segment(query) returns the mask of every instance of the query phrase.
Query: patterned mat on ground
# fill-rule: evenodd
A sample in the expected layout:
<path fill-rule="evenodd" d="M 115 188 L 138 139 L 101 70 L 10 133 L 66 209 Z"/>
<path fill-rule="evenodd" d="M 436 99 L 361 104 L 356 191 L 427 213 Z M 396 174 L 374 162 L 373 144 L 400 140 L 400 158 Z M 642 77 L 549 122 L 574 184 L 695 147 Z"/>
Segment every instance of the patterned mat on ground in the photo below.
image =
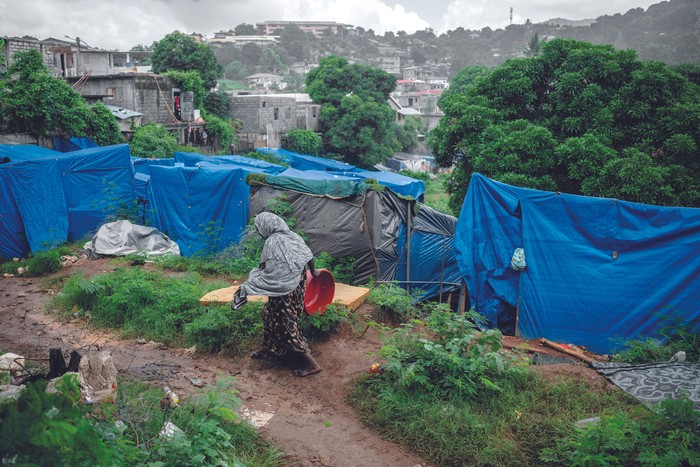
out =
<path fill-rule="evenodd" d="M 668 398 L 679 399 L 686 395 L 693 403 L 695 408 L 700 410 L 700 364 L 693 364 L 685 362 L 672 362 L 634 365 L 610 362 L 596 362 L 592 364 L 596 370 L 616 385 L 632 395 L 643 403 L 655 403 Z"/>

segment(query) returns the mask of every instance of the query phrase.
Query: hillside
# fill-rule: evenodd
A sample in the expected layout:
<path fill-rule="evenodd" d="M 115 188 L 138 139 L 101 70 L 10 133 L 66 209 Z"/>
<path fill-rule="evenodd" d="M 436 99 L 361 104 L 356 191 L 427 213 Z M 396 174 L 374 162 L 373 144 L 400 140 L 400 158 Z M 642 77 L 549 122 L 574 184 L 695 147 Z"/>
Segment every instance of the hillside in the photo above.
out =
<path fill-rule="evenodd" d="M 348 58 L 352 62 L 366 63 L 396 74 L 411 66 L 422 66 L 420 78 L 451 77 L 467 65 L 497 66 L 509 58 L 524 56 L 524 51 L 530 39 L 536 32 L 540 39 L 567 38 L 599 44 L 611 44 L 620 49 L 635 49 L 642 60 L 658 60 L 668 64 L 691 63 L 700 64 L 700 0 L 670 0 L 650 6 L 647 10 L 636 8 L 623 13 L 601 16 L 593 20 L 575 21 L 557 18 L 541 23 L 514 24 L 502 29 L 493 30 L 487 27 L 477 31 L 459 28 L 437 35 L 431 28 L 408 35 L 405 31 L 387 32 L 382 36 L 358 26 L 343 37 L 330 35 L 320 38 L 305 33 L 292 24 L 279 31 L 279 42 L 271 46 L 261 46 L 251 43 L 238 47 L 231 44 L 216 46 L 217 59 L 225 67 L 225 78 L 235 80 L 254 73 L 266 72 L 287 75 L 291 90 L 303 89 L 302 73 L 309 69 L 303 65 L 316 64 L 321 57 L 333 54 Z"/>

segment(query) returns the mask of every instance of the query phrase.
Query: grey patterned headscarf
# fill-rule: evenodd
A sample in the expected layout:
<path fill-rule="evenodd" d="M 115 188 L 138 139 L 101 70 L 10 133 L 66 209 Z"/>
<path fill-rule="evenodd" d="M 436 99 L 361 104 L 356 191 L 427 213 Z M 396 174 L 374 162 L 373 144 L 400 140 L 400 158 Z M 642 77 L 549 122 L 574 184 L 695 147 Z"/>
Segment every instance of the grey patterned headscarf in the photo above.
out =
<path fill-rule="evenodd" d="M 276 215 L 268 212 L 263 212 L 256 216 L 254 222 L 255 226 L 262 238 L 266 240 L 261 255 L 261 267 L 264 263 L 264 268 L 256 268 L 251 271 L 247 279 L 239 288 L 247 295 L 260 295 L 273 297 L 286 295 L 293 291 L 298 285 L 305 266 L 313 257 L 311 251 L 300 236 L 291 231 L 283 219 Z"/>

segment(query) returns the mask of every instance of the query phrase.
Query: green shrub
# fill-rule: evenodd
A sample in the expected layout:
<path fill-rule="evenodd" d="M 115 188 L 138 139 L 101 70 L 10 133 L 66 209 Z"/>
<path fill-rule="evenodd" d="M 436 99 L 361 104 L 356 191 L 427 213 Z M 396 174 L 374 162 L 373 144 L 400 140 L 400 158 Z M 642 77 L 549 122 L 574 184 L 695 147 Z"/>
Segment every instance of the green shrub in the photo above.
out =
<path fill-rule="evenodd" d="M 292 129 L 287 132 L 284 149 L 297 153 L 318 156 L 322 146 L 322 141 L 321 136 L 312 130 L 296 129 Z"/>
<path fill-rule="evenodd" d="M 177 138 L 166 129 L 163 125 L 155 124 L 149 124 L 136 129 L 130 143 L 131 154 L 138 157 L 155 158 L 172 158 L 174 154 L 174 150 L 177 144 Z"/>
<path fill-rule="evenodd" d="M 303 335 L 307 337 L 326 337 L 329 333 L 337 331 L 341 323 L 348 319 L 350 313 L 345 306 L 337 304 L 330 304 L 323 313 L 305 314 L 300 318 L 300 328 Z"/>
<path fill-rule="evenodd" d="M 369 295 L 367 301 L 377 307 L 381 313 L 401 322 L 405 322 L 413 318 L 419 317 L 420 312 L 417 306 L 421 291 L 415 290 L 412 295 L 404 288 L 400 287 L 394 283 L 384 283 L 372 288 Z"/>
<path fill-rule="evenodd" d="M 58 393 L 46 394 L 46 382 L 30 383 L 17 400 L 0 403 L 0 463 L 23 465 L 243 465 L 275 466 L 281 464 L 281 453 L 263 439 L 252 426 L 239 420 L 234 411 L 240 403 L 232 386 L 232 378 L 222 378 L 203 394 L 190 400 L 182 399 L 177 409 L 164 411 L 158 406 L 163 393 L 162 389 L 123 380 L 119 381 L 116 405 L 88 405 L 78 402 L 81 395 L 76 376 L 66 375 L 57 384 Z M 158 436 L 165 422 L 170 422 L 182 430 L 182 434 L 167 438 Z"/>
<path fill-rule="evenodd" d="M 211 307 L 205 312 L 183 327 L 188 345 L 196 345 L 197 350 L 211 352 L 222 352 L 229 355 L 238 355 L 252 348 L 262 337 L 262 312 L 263 302 L 250 302 L 238 310 L 231 310 L 230 306 Z"/>
<path fill-rule="evenodd" d="M 621 412 L 611 416 L 603 417 L 599 423 L 589 425 L 579 430 L 572 430 L 568 436 L 559 440 L 554 448 L 547 448 L 542 451 L 542 461 L 575 466 L 591 465 L 700 465 L 700 412 L 694 410 L 692 402 L 686 398 L 682 400 L 664 400 L 650 410 L 640 407 L 631 414 Z"/>
<path fill-rule="evenodd" d="M 8 463 L 22 465 L 109 465 L 118 464 L 120 457 L 103 438 L 99 427 L 85 416 L 89 411 L 89 406 L 79 402 L 80 391 L 76 375 L 65 375 L 56 386 L 59 392 L 50 395 L 45 392 L 47 382 L 41 381 L 31 383 L 22 391 L 17 401 L 8 400 L 0 404 L 0 464 Z"/>
<path fill-rule="evenodd" d="M 62 267 L 62 265 L 58 251 L 54 250 L 44 252 L 40 252 L 29 258 L 25 267 L 26 271 L 26 275 L 33 277 L 45 276 L 59 271 Z"/>
<path fill-rule="evenodd" d="M 326 252 L 322 252 L 319 256 L 315 258 L 315 265 L 316 269 L 327 269 L 332 273 L 336 282 L 348 284 L 352 284 L 355 278 L 354 269 L 355 258 L 346 258 L 334 259 Z"/>
<path fill-rule="evenodd" d="M 618 343 L 622 350 L 615 355 L 615 360 L 634 364 L 664 361 L 668 360 L 679 351 L 685 351 L 687 361 L 700 363 L 700 335 L 692 330 L 698 326 L 691 324 L 684 324 L 683 318 L 684 312 L 667 308 L 659 313 L 662 324 L 659 334 L 664 340 L 662 344 L 657 338 L 644 338 L 625 340 Z"/>
<path fill-rule="evenodd" d="M 430 174 L 427 172 L 414 171 L 406 169 L 405 169 L 398 172 L 402 175 L 409 177 L 426 182 L 430 180 Z"/>

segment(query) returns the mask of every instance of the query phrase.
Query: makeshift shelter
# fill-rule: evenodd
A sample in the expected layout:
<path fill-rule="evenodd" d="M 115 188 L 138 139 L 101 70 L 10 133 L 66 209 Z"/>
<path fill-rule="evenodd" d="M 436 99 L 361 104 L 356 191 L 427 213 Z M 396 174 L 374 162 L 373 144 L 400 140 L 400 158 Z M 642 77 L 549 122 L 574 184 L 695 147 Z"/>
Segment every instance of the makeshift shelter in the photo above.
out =
<path fill-rule="evenodd" d="M 486 317 L 490 326 L 511 327 L 523 338 L 545 337 L 558 342 L 582 345 L 595 352 L 605 353 L 614 349 L 620 340 L 645 336 L 656 336 L 666 317 L 700 332 L 700 209 L 651 206 L 612 199 L 594 198 L 513 187 L 473 174 L 458 223 L 455 240 L 457 259 L 473 307 Z M 515 248 L 524 248 L 526 265 L 521 273 L 510 267 Z"/>
<path fill-rule="evenodd" d="M 9 162 L 0 165 L 0 254 L 5 257 L 25 257 L 30 250 L 35 252 L 51 248 L 65 241 L 74 241 L 95 230 L 108 218 L 119 215 L 120 211 L 129 207 L 134 198 L 133 176 L 128 145 L 119 145 L 93 148 L 64 153 L 29 147 L 4 148 L 2 154 L 9 154 Z"/>
<path fill-rule="evenodd" d="M 223 250 L 232 243 L 237 243 L 244 231 L 248 220 L 248 201 L 250 189 L 244 180 L 249 171 L 236 167 L 172 167 L 151 165 L 147 197 L 150 204 L 148 211 L 150 224 L 166 234 L 178 244 L 183 256 L 210 254 Z"/>
<path fill-rule="evenodd" d="M 251 185 L 250 208 L 251 217 L 267 209 L 268 200 L 282 197 L 291 204 L 297 228 L 306 234 L 310 247 L 316 256 L 324 251 L 334 258 L 354 258 L 355 283 L 366 283 L 372 277 L 385 281 L 399 281 L 401 285 L 424 291 L 423 298 L 435 297 L 457 290 L 460 276 L 452 245 L 456 219 L 399 196 L 394 192 L 379 185 L 369 185 L 363 181 L 320 171 L 304 171 L 290 169 L 277 176 L 270 175 L 248 179 Z"/>
<path fill-rule="evenodd" d="M 263 154 L 273 155 L 289 165 L 294 169 L 306 172 L 317 171 L 329 172 L 335 175 L 361 180 L 374 179 L 380 184 L 389 188 L 396 193 L 403 196 L 409 196 L 417 200 L 422 201 L 425 190 L 425 185 L 423 181 L 388 171 L 369 171 L 360 169 L 350 164 L 334 160 L 291 152 L 283 149 L 265 148 L 258 148 L 257 151 Z"/>

